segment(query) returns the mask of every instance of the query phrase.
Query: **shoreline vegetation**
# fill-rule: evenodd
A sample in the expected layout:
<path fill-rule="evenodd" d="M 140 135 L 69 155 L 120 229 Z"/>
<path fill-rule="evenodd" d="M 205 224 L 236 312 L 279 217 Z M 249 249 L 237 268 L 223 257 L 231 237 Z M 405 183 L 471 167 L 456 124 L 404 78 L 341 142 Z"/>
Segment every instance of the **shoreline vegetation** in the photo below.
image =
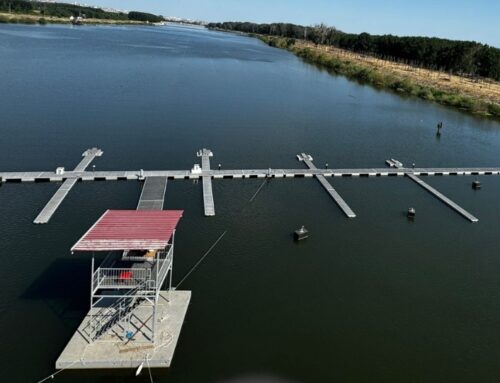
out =
<path fill-rule="evenodd" d="M 41 25 L 50 24 L 69 24 L 70 22 L 68 18 L 64 17 L 46 16 L 30 14 L 12 14 L 0 12 L 0 24 L 37 24 Z M 92 25 L 96 24 L 109 25 L 148 25 L 149 23 L 141 21 L 129 20 L 106 19 L 90 18 L 86 18 L 84 23 Z"/>
<path fill-rule="evenodd" d="M 70 17 L 77 18 L 87 24 L 139 25 L 159 23 L 166 21 L 163 16 L 142 12 L 131 11 L 127 12 L 105 10 L 88 6 L 83 6 L 66 3 L 55 3 L 20 0 L 0 0 L 0 23 L 41 24 L 41 25 L 50 23 L 57 24 L 66 24 L 70 23 Z"/>
<path fill-rule="evenodd" d="M 477 115 L 488 117 L 500 120 L 500 83 L 490 79 L 475 80 L 464 77 L 382 60 L 327 46 L 316 45 L 303 41 L 290 41 L 286 38 L 263 36 L 254 36 L 273 47 L 284 49 L 290 51 L 307 62 L 318 66 L 338 75 L 342 75 L 352 80 L 356 80 L 364 84 L 368 84 L 380 89 L 388 89 L 404 94 L 435 102 Z"/>
<path fill-rule="evenodd" d="M 336 75 L 341 75 L 364 84 L 371 85 L 378 89 L 387 89 L 402 95 L 413 96 L 428 101 L 434 102 L 475 115 L 500 120 L 500 82 L 492 78 L 481 77 L 450 70 L 446 71 L 430 68 L 405 60 L 397 60 L 393 55 L 392 60 L 353 50 L 340 48 L 330 44 L 323 44 L 308 40 L 243 31 L 244 28 L 229 28 L 224 24 L 208 24 L 209 28 L 227 32 L 237 32 L 258 38 L 270 46 L 288 50 L 307 62 Z M 500 65 L 500 55 L 496 61 L 495 53 L 500 50 L 476 43 L 469 43 L 474 45 L 476 53 L 480 49 L 485 49 L 488 54 L 493 53 L 493 59 L 488 70 L 496 76 L 496 65 Z M 463 62 L 462 57 L 456 57 L 457 62 Z M 238 22 L 229 24 L 239 26 Z M 484 60 L 477 65 L 484 65 Z M 461 44 L 466 42 L 456 42 Z"/>

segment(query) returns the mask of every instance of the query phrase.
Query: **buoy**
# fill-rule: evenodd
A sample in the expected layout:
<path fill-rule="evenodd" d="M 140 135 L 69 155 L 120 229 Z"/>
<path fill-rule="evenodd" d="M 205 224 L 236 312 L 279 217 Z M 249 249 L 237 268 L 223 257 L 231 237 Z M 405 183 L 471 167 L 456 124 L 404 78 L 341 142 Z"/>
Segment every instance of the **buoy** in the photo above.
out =
<path fill-rule="evenodd" d="M 472 184 L 472 188 L 476 190 L 481 189 L 481 186 L 482 188 L 481 182 L 476 180 L 477 181 L 473 181 Z"/>
<path fill-rule="evenodd" d="M 412 207 L 408 209 L 407 216 L 409 218 L 414 218 L 416 214 L 416 212 L 415 208 Z"/>
<path fill-rule="evenodd" d="M 304 239 L 308 238 L 309 234 L 308 235 L 308 231 L 303 225 L 302 227 L 294 232 L 294 237 L 296 241 L 300 241 Z"/>

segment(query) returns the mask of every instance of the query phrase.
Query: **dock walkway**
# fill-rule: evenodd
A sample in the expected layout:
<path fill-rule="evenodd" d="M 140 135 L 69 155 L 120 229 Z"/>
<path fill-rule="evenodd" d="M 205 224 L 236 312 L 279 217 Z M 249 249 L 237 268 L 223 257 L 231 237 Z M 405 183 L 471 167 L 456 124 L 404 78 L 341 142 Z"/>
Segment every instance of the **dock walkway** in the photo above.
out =
<path fill-rule="evenodd" d="M 345 201 L 329 182 L 325 179 L 324 175 L 320 174 L 316 174 L 315 177 L 321 184 L 341 209 L 348 218 L 355 218 L 356 215 Z M 317 167 L 313 164 L 311 156 L 303 153 L 298 156 L 299 160 L 305 163 L 308 168 L 313 170 L 317 170 Z"/>
<path fill-rule="evenodd" d="M 471 214 L 447 197 L 425 182 L 416 176 L 422 172 L 408 171 L 404 175 L 409 178 L 437 198 L 471 222 L 475 223 L 479 221 L 476 217 Z M 396 160 L 393 159 L 385 161 L 398 169 L 404 169 L 403 164 Z M 441 175 L 449 175 L 449 171 L 447 173 Z"/>
<path fill-rule="evenodd" d="M 438 191 L 428 184 L 423 181 L 412 173 L 407 173 L 406 176 L 416 183 L 439 199 L 460 214 L 470 221 L 474 223 L 479 222 L 478 218 L 477 218 L 444 195 Z"/>
<path fill-rule="evenodd" d="M 48 222 L 69 192 L 77 182 L 78 178 L 67 178 L 61 186 L 34 220 L 34 224 L 44 224 Z M 83 158 L 79 164 L 75 168 L 72 173 L 81 173 L 87 168 L 96 157 L 100 157 L 103 153 L 99 148 L 93 148 L 87 150 L 82 154 Z M 64 175 L 64 171 L 63 169 L 59 171 L 60 175 Z"/>
<path fill-rule="evenodd" d="M 214 156 L 210 150 L 206 149 L 201 149 L 197 154 L 198 157 L 201 157 L 202 161 L 202 174 L 203 190 L 204 210 L 205 216 L 215 216 L 215 208 L 213 195 L 212 182 L 212 175 L 210 167 L 210 157 Z"/>
<path fill-rule="evenodd" d="M 40 171 L 0 172 L 0 182 L 63 182 L 63 184 L 35 220 L 34 223 L 47 223 L 69 192 L 78 181 L 97 181 L 142 180 L 146 179 L 145 190 L 149 190 L 149 185 L 154 189 L 158 188 L 158 195 L 163 194 L 161 197 L 149 196 L 149 192 L 143 191 L 144 203 L 140 202 L 138 208 L 143 209 L 154 209 L 163 204 L 163 197 L 165 191 L 167 180 L 203 180 L 203 192 L 204 214 L 208 216 L 215 216 L 215 209 L 212 180 L 225 179 L 280 178 L 316 178 L 339 206 L 348 218 L 352 218 L 356 216 L 352 210 L 331 184 L 327 181 L 327 177 L 402 177 L 406 176 L 412 180 L 472 222 L 477 222 L 477 218 L 460 207 L 455 203 L 421 180 L 418 176 L 437 176 L 500 175 L 500 167 L 422 168 L 405 167 L 398 161 L 397 167 L 371 168 L 320 169 L 315 166 L 309 156 L 302 154 L 297 157 L 306 156 L 304 162 L 308 168 L 296 169 L 273 168 L 261 169 L 210 169 L 210 158 L 214 155 L 208 148 L 198 151 L 197 156 L 201 158 L 202 164 L 201 169 L 198 164 L 190 170 L 126 170 L 104 171 L 86 170 L 94 158 L 102 155 L 102 150 L 94 148 L 88 150 L 83 154 L 84 158 L 73 171 Z"/>
<path fill-rule="evenodd" d="M 144 185 L 142 189 L 141 195 L 138 203 L 137 210 L 163 210 L 164 201 L 168 178 L 160 176 L 155 176 L 151 177 L 147 177 L 145 180 Z"/>
<path fill-rule="evenodd" d="M 0 177 L 4 183 L 35 182 L 61 182 L 69 178 L 77 178 L 83 181 L 141 180 L 148 177 L 159 176 L 166 177 L 170 180 L 181 180 L 198 179 L 204 176 L 214 179 L 220 179 L 265 178 L 270 176 L 274 178 L 290 178 L 313 177 L 318 174 L 327 177 L 371 177 L 404 176 L 409 172 L 417 176 L 452 176 L 485 175 L 500 175 L 500 167 L 491 168 L 401 168 L 397 169 L 391 168 L 376 168 L 316 169 L 241 169 L 211 170 L 200 174 L 196 174 L 189 170 L 138 170 L 86 171 L 81 172 L 67 171 L 62 175 L 52 171 L 0 172 Z"/>

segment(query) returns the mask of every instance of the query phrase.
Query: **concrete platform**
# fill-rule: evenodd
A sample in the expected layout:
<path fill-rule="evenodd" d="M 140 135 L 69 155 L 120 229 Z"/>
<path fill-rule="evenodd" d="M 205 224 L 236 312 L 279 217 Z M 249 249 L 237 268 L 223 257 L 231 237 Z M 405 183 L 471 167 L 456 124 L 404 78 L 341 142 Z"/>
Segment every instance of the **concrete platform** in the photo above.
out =
<path fill-rule="evenodd" d="M 174 353 L 191 297 L 191 291 L 171 291 L 169 303 L 169 291 L 162 291 L 159 298 L 157 316 L 156 344 L 146 341 L 150 330 L 142 328 L 140 324 L 146 322 L 152 313 L 152 308 L 149 304 L 143 303 L 134 309 L 132 325 L 136 332 L 132 341 L 126 341 L 120 334 L 124 333 L 123 325 L 117 324 L 109 331 L 109 335 L 98 341 L 90 343 L 85 335 L 85 330 L 91 317 L 89 312 L 73 336 L 56 362 L 56 369 L 104 369 L 137 368 L 148 359 L 150 368 L 165 368 L 170 367 Z M 148 367 L 146 362 L 143 367 Z"/>

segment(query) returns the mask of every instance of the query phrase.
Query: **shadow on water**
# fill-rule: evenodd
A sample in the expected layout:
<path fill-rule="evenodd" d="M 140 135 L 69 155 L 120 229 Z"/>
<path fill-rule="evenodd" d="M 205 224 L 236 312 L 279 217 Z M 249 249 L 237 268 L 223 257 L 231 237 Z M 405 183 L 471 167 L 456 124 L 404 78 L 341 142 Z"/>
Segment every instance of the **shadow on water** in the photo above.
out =
<path fill-rule="evenodd" d="M 63 372 L 65 380 L 73 382 L 98 382 L 115 383 L 122 382 L 126 379 L 133 379 L 133 381 L 138 383 L 147 382 L 151 382 L 148 369 L 145 364 L 139 376 L 135 377 L 136 369 L 105 370 L 68 370 Z M 151 374 L 154 382 L 163 381 L 169 376 L 168 369 L 151 369 Z"/>
<path fill-rule="evenodd" d="M 62 324 L 69 327 L 74 327 L 76 321 L 82 320 L 82 313 L 87 311 L 89 306 L 90 276 L 90 261 L 87 259 L 61 259 L 56 260 L 45 270 L 40 275 L 28 288 L 21 296 L 22 299 L 43 301 L 56 316 L 61 319 Z"/>

